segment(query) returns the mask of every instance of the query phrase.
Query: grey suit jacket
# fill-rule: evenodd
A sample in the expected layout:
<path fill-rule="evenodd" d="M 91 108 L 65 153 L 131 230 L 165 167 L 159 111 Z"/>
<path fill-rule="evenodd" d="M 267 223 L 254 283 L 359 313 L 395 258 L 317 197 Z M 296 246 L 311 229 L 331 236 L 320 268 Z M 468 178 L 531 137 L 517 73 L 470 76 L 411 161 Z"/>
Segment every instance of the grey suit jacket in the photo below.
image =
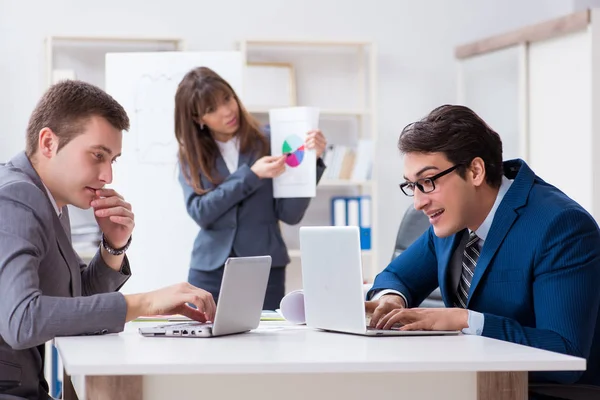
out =
<path fill-rule="evenodd" d="M 126 259 L 120 273 L 106 266 L 98 252 L 87 267 L 72 249 L 70 238 L 70 227 L 67 207 L 63 207 L 60 219 L 57 214 L 40 179 L 25 154 L 21 153 L 6 164 L 0 165 L 0 379 L 20 381 L 21 386 L 4 394 L 31 399 L 48 399 L 47 384 L 44 378 L 44 343 L 58 336 L 113 333 L 123 331 L 126 315 L 126 303 L 123 295 L 119 293 L 108 293 L 118 290 L 130 276 L 129 267 Z"/>
<path fill-rule="evenodd" d="M 203 188 L 211 190 L 203 195 L 197 194 L 187 182 L 180 169 L 179 180 L 182 187 L 186 206 L 188 213 L 198 225 L 200 229 L 193 246 L 190 268 L 206 271 L 214 270 L 220 267 L 232 253 L 237 256 L 271 255 L 273 267 L 285 267 L 290 261 L 287 250 L 280 231 L 279 221 L 292 225 L 300 223 L 310 203 L 310 198 L 273 198 L 273 187 L 271 179 L 260 179 L 250 168 L 259 156 L 255 154 L 246 154 L 240 153 L 237 171 L 230 174 L 223 158 L 219 154 L 216 160 L 215 170 L 225 179 L 220 185 L 212 185 L 205 175 L 200 175 Z M 325 170 L 324 161 L 317 159 L 317 183 Z"/>

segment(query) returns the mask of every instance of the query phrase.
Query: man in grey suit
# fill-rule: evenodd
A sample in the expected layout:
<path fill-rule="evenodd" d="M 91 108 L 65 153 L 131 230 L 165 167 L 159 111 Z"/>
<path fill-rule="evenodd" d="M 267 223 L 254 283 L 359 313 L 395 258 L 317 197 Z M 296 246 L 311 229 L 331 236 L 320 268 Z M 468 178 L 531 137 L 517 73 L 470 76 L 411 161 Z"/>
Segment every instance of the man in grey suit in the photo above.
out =
<path fill-rule="evenodd" d="M 213 320 L 216 304 L 210 294 L 187 283 L 182 283 L 152 292 L 125 296 L 117 292 L 132 274 L 125 253 L 130 241 L 135 219 L 131 206 L 115 191 L 104 186 L 112 182 L 112 164 L 121 153 L 122 131 L 129 129 L 129 120 L 123 108 L 114 99 L 97 87 L 80 81 L 65 81 L 51 87 L 36 106 L 27 128 L 26 151 L 17 155 L 6 164 L 0 164 L 0 322 L 0 399 L 49 399 L 48 386 L 44 377 L 44 343 L 58 336 L 116 333 L 122 331 L 125 323 L 141 315 L 180 313 L 200 321 Z M 103 236 L 102 245 L 89 265 L 85 265 L 73 250 L 70 240 L 69 204 L 84 209 L 92 207 Z"/>

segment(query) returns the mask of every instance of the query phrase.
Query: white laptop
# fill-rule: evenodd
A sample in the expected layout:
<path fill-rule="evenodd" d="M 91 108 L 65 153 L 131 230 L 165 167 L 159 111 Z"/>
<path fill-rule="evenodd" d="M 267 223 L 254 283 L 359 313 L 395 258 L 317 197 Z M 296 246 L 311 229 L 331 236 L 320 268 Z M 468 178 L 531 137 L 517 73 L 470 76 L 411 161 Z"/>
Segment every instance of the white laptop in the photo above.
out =
<path fill-rule="evenodd" d="M 327 226 L 323 227 L 300 227 L 300 244 L 306 324 L 310 327 L 323 330 L 371 336 L 457 335 L 460 331 L 409 331 L 372 329 L 367 326 L 365 311 L 365 300 L 363 292 L 363 283 L 359 228 L 355 226 Z"/>
<path fill-rule="evenodd" d="M 144 336 L 181 337 L 213 337 L 247 332 L 258 327 L 265 297 L 271 266 L 271 256 L 258 256 L 256 257 L 240 257 L 230 258 L 225 262 L 223 277 L 215 317 L 213 323 L 188 322 L 139 328 L 139 332 Z"/>

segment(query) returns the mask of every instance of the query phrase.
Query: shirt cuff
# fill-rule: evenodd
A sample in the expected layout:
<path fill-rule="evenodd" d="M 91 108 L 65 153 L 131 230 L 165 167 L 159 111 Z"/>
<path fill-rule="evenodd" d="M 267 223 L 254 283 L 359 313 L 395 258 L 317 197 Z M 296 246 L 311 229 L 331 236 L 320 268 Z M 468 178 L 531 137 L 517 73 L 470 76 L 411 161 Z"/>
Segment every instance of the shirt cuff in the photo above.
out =
<path fill-rule="evenodd" d="M 378 300 L 383 296 L 387 294 L 394 294 L 398 295 L 403 298 L 405 306 L 408 307 L 408 303 L 406 298 L 403 294 L 398 291 L 391 289 L 385 289 L 377 292 L 376 292 L 372 295 L 370 300 L 374 300 L 372 301 Z"/>
<path fill-rule="evenodd" d="M 484 319 L 485 321 L 484 314 L 470 310 L 468 310 L 468 327 L 463 329 L 462 333 L 470 335 L 476 335 L 480 336 L 482 333 L 484 325 Z"/>

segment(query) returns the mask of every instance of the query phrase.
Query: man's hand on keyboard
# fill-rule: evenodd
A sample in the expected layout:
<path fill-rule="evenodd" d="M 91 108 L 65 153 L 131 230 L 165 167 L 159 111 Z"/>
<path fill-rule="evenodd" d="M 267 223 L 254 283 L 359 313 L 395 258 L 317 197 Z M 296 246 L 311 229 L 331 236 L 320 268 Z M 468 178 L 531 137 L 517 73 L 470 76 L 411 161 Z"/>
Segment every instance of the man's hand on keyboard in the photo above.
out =
<path fill-rule="evenodd" d="M 213 321 L 216 311 L 216 305 L 211 293 L 185 282 L 154 291 L 140 294 L 126 295 L 125 297 L 127 305 L 127 322 L 140 316 L 181 314 L 199 322 Z M 189 306 L 188 303 L 194 305 L 196 308 Z"/>
<path fill-rule="evenodd" d="M 395 294 L 386 294 L 377 300 L 371 301 L 366 301 L 365 305 L 365 309 L 368 314 L 372 314 L 369 325 L 371 327 L 376 327 L 378 323 L 384 316 L 388 314 L 392 311 L 398 309 L 402 309 L 406 306 L 402 297 Z"/>

